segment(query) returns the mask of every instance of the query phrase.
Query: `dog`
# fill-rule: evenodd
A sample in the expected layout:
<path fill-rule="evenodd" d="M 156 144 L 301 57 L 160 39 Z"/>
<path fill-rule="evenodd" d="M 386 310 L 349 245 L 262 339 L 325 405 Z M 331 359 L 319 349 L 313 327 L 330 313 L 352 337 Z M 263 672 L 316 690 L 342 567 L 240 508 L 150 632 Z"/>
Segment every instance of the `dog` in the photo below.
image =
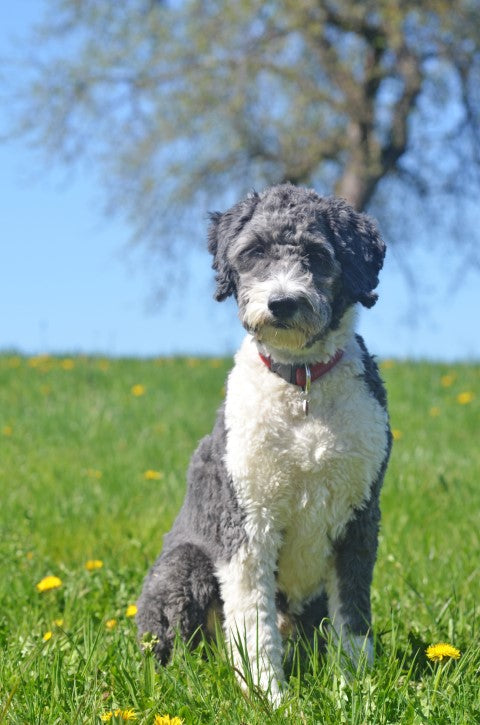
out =
<path fill-rule="evenodd" d="M 277 705 L 285 682 L 282 634 L 293 629 L 309 637 L 327 617 L 344 653 L 356 664 L 361 656 L 373 661 L 370 592 L 380 522 L 379 495 L 389 456 L 391 443 L 386 394 L 377 366 L 355 328 L 358 306 L 372 307 L 386 248 L 374 221 L 337 197 L 323 197 L 311 190 L 284 183 L 250 195 L 223 213 L 211 213 L 208 242 L 216 275 L 216 300 L 235 296 L 240 318 L 247 334 L 228 377 L 225 402 L 219 410 L 212 433 L 201 440 L 191 460 L 185 500 L 171 531 L 165 536 L 163 550 L 144 581 L 137 612 L 138 635 L 152 634 L 155 654 L 161 663 L 168 662 L 176 634 L 196 645 L 202 631 L 211 635 L 217 621 L 221 622 L 237 669 L 243 671 L 246 652 L 254 681 Z"/>

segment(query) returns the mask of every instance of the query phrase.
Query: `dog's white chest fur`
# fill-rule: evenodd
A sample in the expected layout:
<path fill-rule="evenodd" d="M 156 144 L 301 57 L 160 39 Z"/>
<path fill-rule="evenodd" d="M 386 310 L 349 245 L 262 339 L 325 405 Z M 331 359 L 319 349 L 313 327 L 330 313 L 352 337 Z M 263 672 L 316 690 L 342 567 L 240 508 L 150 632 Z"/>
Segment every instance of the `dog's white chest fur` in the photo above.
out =
<path fill-rule="evenodd" d="M 387 446 L 387 414 L 369 391 L 362 378 L 363 368 L 360 348 L 354 337 L 350 340 L 340 363 L 312 385 L 308 417 L 304 414 L 301 389 L 287 383 L 262 365 L 252 338 L 247 337 L 236 357 L 236 364 L 229 377 L 226 404 L 226 421 L 227 435 L 226 464 L 238 497 L 246 513 L 246 530 L 252 545 L 271 546 L 278 550 L 277 579 L 279 588 L 285 592 L 292 603 L 303 601 L 318 590 L 328 575 L 331 542 L 338 538 L 352 514 L 352 510 L 368 499 L 371 484 L 380 470 Z"/>

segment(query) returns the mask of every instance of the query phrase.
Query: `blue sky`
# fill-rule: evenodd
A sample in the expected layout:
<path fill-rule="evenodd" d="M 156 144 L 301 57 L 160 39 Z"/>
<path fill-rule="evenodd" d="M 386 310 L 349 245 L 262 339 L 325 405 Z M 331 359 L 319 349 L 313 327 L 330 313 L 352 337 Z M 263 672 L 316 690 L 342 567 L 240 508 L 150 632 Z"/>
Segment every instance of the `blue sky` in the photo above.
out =
<path fill-rule="evenodd" d="M 131 230 L 117 220 L 101 216 L 103 195 L 93 171 L 72 174 L 58 170 L 40 171 L 31 152 L 18 141 L 0 145 L 0 202 L 2 223 L 0 238 L 0 350 L 13 349 L 27 353 L 87 353 L 144 356 L 177 354 L 232 354 L 243 335 L 233 304 L 213 302 L 213 278 L 207 253 L 199 251 L 190 260 L 189 284 L 160 305 L 152 305 L 155 269 L 145 262 L 144 255 L 126 251 Z M 361 313 L 360 330 L 372 351 L 382 357 L 410 357 L 443 360 L 480 359 L 478 315 L 480 309 L 479 278 L 472 273 L 452 276 L 452 265 L 436 253 L 418 251 L 410 263 L 417 271 L 418 287 L 413 293 L 402 274 L 397 256 L 408 252 L 390 248 L 379 288 L 380 300 L 373 309 Z M 40 0 L 0 5 L 0 55 L 6 55 L 13 37 L 24 33 L 43 4 Z M 198 237 L 205 239 L 206 220 L 198 218 Z M 5 120 L 0 107 L 0 129 Z"/>

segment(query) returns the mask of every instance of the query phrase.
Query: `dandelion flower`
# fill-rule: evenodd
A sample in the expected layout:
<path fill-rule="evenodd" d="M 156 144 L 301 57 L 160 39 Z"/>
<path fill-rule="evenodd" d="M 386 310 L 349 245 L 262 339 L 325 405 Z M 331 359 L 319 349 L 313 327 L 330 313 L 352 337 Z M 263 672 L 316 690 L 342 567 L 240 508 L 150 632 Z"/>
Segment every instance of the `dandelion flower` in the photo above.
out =
<path fill-rule="evenodd" d="M 54 620 L 54 624 L 58 627 L 62 627 L 64 623 L 64 619 L 63 618 L 59 618 Z"/>
<path fill-rule="evenodd" d="M 429 659 L 435 662 L 439 661 L 443 661 L 445 659 L 458 659 L 461 654 L 459 650 L 453 646 L 447 643 L 439 643 L 434 645 L 430 645 L 426 650 L 426 654 Z"/>
<path fill-rule="evenodd" d="M 391 359 L 386 359 L 382 361 L 381 360 L 380 366 L 383 370 L 390 369 L 393 367 L 394 367 L 394 361 Z"/>
<path fill-rule="evenodd" d="M 156 715 L 154 721 L 154 725 L 183 725 L 183 720 L 176 716 L 172 718 L 168 714 L 163 716 L 159 715 Z"/>
<path fill-rule="evenodd" d="M 456 377 L 455 374 L 451 373 L 449 374 L 443 375 L 440 380 L 442 387 L 450 387 L 453 383 L 454 382 Z"/>
<path fill-rule="evenodd" d="M 50 640 L 52 636 L 52 631 L 47 631 L 43 636 L 43 641 L 46 642 Z"/>
<path fill-rule="evenodd" d="M 8 425 L 5 425 L 2 429 L 2 434 L 5 436 L 11 436 L 13 432 L 13 430 L 12 426 Z"/>
<path fill-rule="evenodd" d="M 475 398 L 474 393 L 470 392 L 462 392 L 456 396 L 458 397 L 456 398 L 458 403 L 463 405 L 468 404 Z"/>
<path fill-rule="evenodd" d="M 113 712 L 111 711 L 107 712 L 106 712 L 101 715 L 100 718 L 102 722 L 108 722 L 112 719 L 113 715 Z"/>
<path fill-rule="evenodd" d="M 137 717 L 133 709 L 124 710 L 118 709 L 113 713 L 116 718 L 119 718 L 125 721 L 131 721 L 136 720 Z"/>
<path fill-rule="evenodd" d="M 61 365 L 62 369 L 67 371 L 72 370 L 75 366 L 75 364 L 73 360 L 69 358 L 62 360 Z"/>
<path fill-rule="evenodd" d="M 128 606 L 126 610 L 126 616 L 129 617 L 133 617 L 136 615 L 137 611 L 137 606 L 134 604 L 132 604 Z"/>
<path fill-rule="evenodd" d="M 43 366 L 50 362 L 50 356 L 48 355 L 37 355 L 39 356 L 34 356 L 28 359 L 28 365 L 33 368 L 35 368 Z"/>
<path fill-rule="evenodd" d="M 392 434 L 393 438 L 395 441 L 400 440 L 403 436 L 403 432 L 397 429 L 392 429 Z"/>
<path fill-rule="evenodd" d="M 153 469 L 149 469 L 145 471 L 143 475 L 146 480 L 160 480 L 163 478 L 163 474 L 161 471 L 151 470 Z"/>
<path fill-rule="evenodd" d="M 113 618 L 106 621 L 105 625 L 108 630 L 113 630 L 117 625 L 117 620 Z"/>
<path fill-rule="evenodd" d="M 140 384 L 137 384 L 132 386 L 131 391 L 132 395 L 136 396 L 134 397 L 139 397 L 145 394 L 146 390 L 145 386 L 144 386 Z"/>
<path fill-rule="evenodd" d="M 439 407 L 437 406 L 432 406 L 430 409 L 429 413 L 431 417 L 437 417 L 439 416 L 441 412 Z"/>
<path fill-rule="evenodd" d="M 102 478 L 102 472 L 97 469 L 89 468 L 86 470 L 86 474 L 89 478 L 100 479 Z"/>
<path fill-rule="evenodd" d="M 43 592 L 58 588 L 63 584 L 60 578 L 56 576 L 45 576 L 36 586 L 38 592 Z"/>
<path fill-rule="evenodd" d="M 85 568 L 89 571 L 93 571 L 97 569 L 99 569 L 103 567 L 103 561 L 101 560 L 88 560 L 85 564 Z"/>

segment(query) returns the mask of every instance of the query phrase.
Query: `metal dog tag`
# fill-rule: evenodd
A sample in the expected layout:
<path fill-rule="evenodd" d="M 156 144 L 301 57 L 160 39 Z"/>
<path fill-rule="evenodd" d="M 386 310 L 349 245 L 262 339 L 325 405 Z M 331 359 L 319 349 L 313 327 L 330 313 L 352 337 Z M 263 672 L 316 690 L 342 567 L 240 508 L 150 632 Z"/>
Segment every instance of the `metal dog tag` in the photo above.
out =
<path fill-rule="evenodd" d="M 304 397 L 302 405 L 305 416 L 307 416 L 309 411 L 309 396 L 311 385 L 311 372 L 309 364 L 305 364 L 305 385 L 303 393 Z"/>

